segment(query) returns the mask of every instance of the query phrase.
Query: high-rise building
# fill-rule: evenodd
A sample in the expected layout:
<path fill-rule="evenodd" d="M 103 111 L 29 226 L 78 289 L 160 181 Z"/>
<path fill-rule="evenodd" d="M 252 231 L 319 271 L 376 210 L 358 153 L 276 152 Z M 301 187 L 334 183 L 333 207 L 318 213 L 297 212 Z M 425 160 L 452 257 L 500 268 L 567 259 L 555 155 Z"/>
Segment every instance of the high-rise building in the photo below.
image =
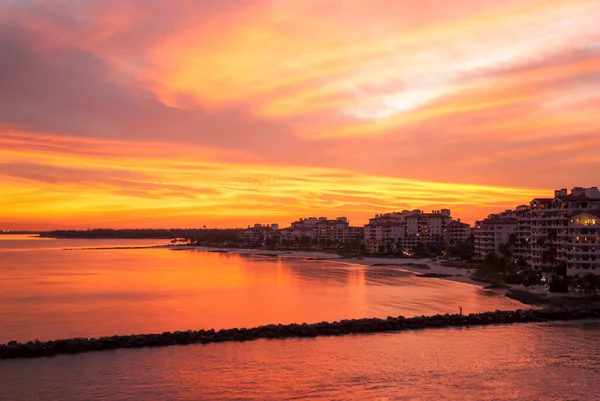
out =
<path fill-rule="evenodd" d="M 486 219 L 476 222 L 474 230 L 474 248 L 475 246 L 474 257 L 477 259 L 484 259 L 489 253 L 498 253 L 500 246 L 509 242 L 512 235 L 516 235 L 518 224 L 518 219 L 514 217 L 505 217 L 498 215 L 490 215 Z"/>
<path fill-rule="evenodd" d="M 406 217 L 407 226 L 406 235 L 404 243 L 405 250 L 414 251 L 420 243 L 427 247 L 432 247 L 441 244 L 447 247 L 448 243 L 448 227 L 452 219 L 450 209 L 443 209 L 439 211 L 435 210 L 430 213 L 419 213 Z"/>
<path fill-rule="evenodd" d="M 531 213 L 529 205 L 520 205 L 515 210 L 514 216 L 518 218 L 518 225 L 516 233 L 516 240 L 513 245 L 514 254 L 515 258 L 520 259 L 525 263 L 527 259 L 530 245 L 529 243 L 531 236 Z"/>
<path fill-rule="evenodd" d="M 291 223 L 291 227 L 280 230 L 281 233 L 280 240 L 282 244 L 291 241 L 297 241 L 303 237 L 308 237 L 322 244 L 343 243 L 356 238 L 357 233 L 356 228 L 350 227 L 347 217 L 339 217 L 335 219 L 329 219 L 325 217 L 310 217 L 303 218 Z"/>
<path fill-rule="evenodd" d="M 570 217 L 566 228 L 561 230 L 557 239 L 557 260 L 559 265 L 563 263 L 568 275 L 574 275 L 592 273 L 597 275 L 600 274 L 600 209 L 577 214 Z"/>
<path fill-rule="evenodd" d="M 558 238 L 567 227 L 571 217 L 584 212 L 600 208 L 600 192 L 597 187 L 586 188 L 576 187 L 569 193 L 564 189 L 556 190 L 553 197 L 533 199 L 530 204 L 531 224 L 531 233 L 527 261 L 528 265 L 534 268 L 539 268 L 556 264 Z"/>
<path fill-rule="evenodd" d="M 565 189 L 556 190 L 553 197 L 542 197 L 533 199 L 528 206 L 522 205 L 513 210 L 502 212 L 476 224 L 475 233 L 475 257 L 482 259 L 491 251 L 496 251 L 502 243 L 511 243 L 515 258 L 534 269 L 547 269 L 559 271 L 566 267 L 569 274 L 589 272 L 596 272 L 598 268 L 598 247 L 600 240 L 597 215 L 600 208 L 600 192 L 597 187 L 575 187 L 570 192 Z"/>
<path fill-rule="evenodd" d="M 470 237 L 471 233 L 471 228 L 469 224 L 463 223 L 459 218 L 457 220 L 450 222 L 448 226 L 448 241 L 449 245 L 456 245 L 465 241 Z"/>
<path fill-rule="evenodd" d="M 433 247 L 437 245 L 447 246 L 450 242 L 450 226 L 452 222 L 451 212 L 447 209 L 427 213 L 417 210 L 379 214 L 369 220 L 369 224 L 365 225 L 364 234 L 364 240 L 366 248 L 369 253 L 409 252 L 414 251 L 420 244 L 426 247 Z M 467 239 L 469 235 L 464 223 L 457 222 L 455 229 L 455 236 Z"/>
<path fill-rule="evenodd" d="M 263 225 L 261 224 L 255 224 L 254 226 L 250 227 L 240 232 L 238 236 L 238 241 L 241 245 L 246 246 L 260 246 L 265 244 L 268 239 L 276 237 L 278 234 L 278 224 Z"/>
<path fill-rule="evenodd" d="M 404 249 L 404 239 L 406 235 L 406 217 L 420 212 L 416 210 L 412 211 L 405 210 L 401 212 L 395 212 L 375 215 L 364 228 L 364 242 L 368 253 L 385 253 L 391 251 L 398 252 Z"/>

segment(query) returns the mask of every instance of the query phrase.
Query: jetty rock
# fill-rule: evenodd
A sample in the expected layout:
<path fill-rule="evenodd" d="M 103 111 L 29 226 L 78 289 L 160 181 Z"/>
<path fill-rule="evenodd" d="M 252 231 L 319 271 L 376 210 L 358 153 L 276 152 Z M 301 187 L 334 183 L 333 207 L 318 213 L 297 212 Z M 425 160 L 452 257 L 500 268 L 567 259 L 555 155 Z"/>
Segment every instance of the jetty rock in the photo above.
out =
<path fill-rule="evenodd" d="M 417 316 L 409 318 L 402 316 L 389 316 L 385 319 L 376 318 L 348 319 L 333 322 L 279 324 L 272 324 L 251 328 L 241 328 L 179 331 L 156 334 L 140 334 L 94 338 L 77 338 L 53 340 L 44 342 L 37 340 L 20 343 L 14 340 L 0 346 L 0 359 L 28 358 L 41 357 L 125 348 L 159 347 L 173 345 L 203 344 L 264 339 L 309 338 L 320 336 L 334 336 L 356 334 L 452 327 L 463 327 L 491 325 L 593 319 L 600 318 L 600 305 L 595 304 L 581 307 L 574 307 L 486 312 L 466 315 L 458 314 L 441 314 L 430 316 Z"/>

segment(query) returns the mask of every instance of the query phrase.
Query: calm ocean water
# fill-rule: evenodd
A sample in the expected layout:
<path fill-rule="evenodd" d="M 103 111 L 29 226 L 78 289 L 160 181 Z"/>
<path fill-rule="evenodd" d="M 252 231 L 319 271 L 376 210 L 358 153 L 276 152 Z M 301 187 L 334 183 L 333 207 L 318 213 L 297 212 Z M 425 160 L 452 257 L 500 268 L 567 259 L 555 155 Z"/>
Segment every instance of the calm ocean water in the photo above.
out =
<path fill-rule="evenodd" d="M 435 330 L 328 338 L 279 340 L 116 351 L 30 360 L 0 361 L 0 400 L 23 400 L 274 399 L 572 399 L 577 400 L 600 399 L 600 324 L 596 322 L 566 323 Z M 349 318 L 456 312 L 460 304 L 466 312 L 520 308 L 519 303 L 473 286 L 436 279 L 421 279 L 400 270 L 288 258 L 278 259 L 194 251 L 172 251 L 163 249 L 89 250 L 62 250 L 66 248 L 154 245 L 165 241 L 34 240 L 22 237 L 0 238 L 0 341 L 143 333 L 205 328 L 246 327 L 271 323 L 311 322 Z"/>

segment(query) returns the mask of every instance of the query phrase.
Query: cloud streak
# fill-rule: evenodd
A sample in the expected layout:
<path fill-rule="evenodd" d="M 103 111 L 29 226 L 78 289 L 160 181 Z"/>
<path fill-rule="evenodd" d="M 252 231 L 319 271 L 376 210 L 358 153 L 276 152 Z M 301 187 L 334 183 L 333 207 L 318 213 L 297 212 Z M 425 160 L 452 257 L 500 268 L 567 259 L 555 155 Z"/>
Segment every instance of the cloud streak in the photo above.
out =
<path fill-rule="evenodd" d="M 54 0 L 0 3 L 0 159 L 0 225 L 11 227 L 93 226 L 97 224 L 142 226 L 197 225 L 243 225 L 263 217 L 282 223 L 303 214 L 344 214 L 361 223 L 372 214 L 400 208 L 451 206 L 457 215 L 470 222 L 496 209 L 522 203 L 555 187 L 597 185 L 600 177 L 598 101 L 600 96 L 600 28 L 596 21 L 600 8 L 598 1 L 528 0 L 443 2 L 428 0 L 417 3 L 386 0 L 340 2 L 332 0 L 178 1 L 168 6 L 163 1 L 99 0 L 76 2 Z"/>
<path fill-rule="evenodd" d="M 199 161 L 194 157 L 202 149 L 189 149 L 174 160 L 167 149 L 162 155 L 158 151 L 150 162 L 145 155 L 136 157 L 122 154 L 121 150 L 125 143 L 104 143 L 102 155 L 93 155 L 84 148 L 73 149 L 63 146 L 27 152 L 33 162 L 12 162 L 0 164 L 0 194 L 3 200 L 0 205 L 6 216 L 17 216 L 19 220 L 32 224 L 36 221 L 45 223 L 68 220 L 74 216 L 87 216 L 83 220 L 70 223 L 78 226 L 112 221 L 119 226 L 129 226 L 132 216 L 154 226 L 159 225 L 167 216 L 172 224 L 185 225 L 191 215 L 198 224 L 238 226 L 240 218 L 257 219 L 265 218 L 285 223 L 289 217 L 318 212 L 325 214 L 349 214 L 361 220 L 383 210 L 409 208 L 415 205 L 427 205 L 431 207 L 454 206 L 465 211 L 479 213 L 518 197 L 531 197 L 535 191 L 514 188 L 422 181 L 367 174 L 358 171 L 287 165 L 268 165 Z M 1 158 L 18 160 L 12 151 L 0 151 Z M 74 167 L 58 167 L 65 160 Z"/>

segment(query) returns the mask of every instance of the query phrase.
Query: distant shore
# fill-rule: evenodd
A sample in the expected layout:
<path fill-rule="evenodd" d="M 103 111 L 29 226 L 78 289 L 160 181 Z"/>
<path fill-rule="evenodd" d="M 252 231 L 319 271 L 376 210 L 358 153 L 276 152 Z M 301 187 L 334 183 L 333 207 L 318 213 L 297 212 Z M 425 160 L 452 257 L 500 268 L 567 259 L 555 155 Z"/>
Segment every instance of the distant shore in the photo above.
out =
<path fill-rule="evenodd" d="M 165 248 L 169 248 L 169 245 L 148 245 L 146 246 L 117 246 L 95 247 L 90 247 L 84 248 L 80 247 L 72 248 L 62 248 L 62 250 L 69 251 L 88 250 L 86 251 L 93 250 L 117 250 L 138 249 L 142 249 Z"/>

